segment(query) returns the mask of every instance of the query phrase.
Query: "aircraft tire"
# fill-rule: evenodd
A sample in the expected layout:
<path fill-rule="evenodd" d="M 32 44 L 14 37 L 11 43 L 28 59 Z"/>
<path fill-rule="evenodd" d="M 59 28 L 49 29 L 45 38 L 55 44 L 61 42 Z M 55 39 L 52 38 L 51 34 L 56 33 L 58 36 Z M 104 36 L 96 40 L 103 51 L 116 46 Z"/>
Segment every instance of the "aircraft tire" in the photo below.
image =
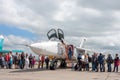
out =
<path fill-rule="evenodd" d="M 56 68 L 56 67 L 55 63 L 51 63 L 50 66 L 50 70 L 55 70 Z"/>

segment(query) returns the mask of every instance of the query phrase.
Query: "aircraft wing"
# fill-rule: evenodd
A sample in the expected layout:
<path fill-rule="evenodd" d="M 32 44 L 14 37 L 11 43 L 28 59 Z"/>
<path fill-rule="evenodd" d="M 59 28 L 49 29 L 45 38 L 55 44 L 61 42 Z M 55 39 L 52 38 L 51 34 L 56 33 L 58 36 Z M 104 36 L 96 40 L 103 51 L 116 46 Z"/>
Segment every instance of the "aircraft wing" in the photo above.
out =
<path fill-rule="evenodd" d="M 76 49 L 84 51 L 93 51 L 90 49 L 82 48 L 78 47 L 76 47 Z"/>
<path fill-rule="evenodd" d="M 77 54 L 79 54 L 79 53 L 81 54 L 90 53 L 88 54 L 93 53 L 95 52 L 90 49 L 88 49 L 77 47 L 76 48 Z"/>

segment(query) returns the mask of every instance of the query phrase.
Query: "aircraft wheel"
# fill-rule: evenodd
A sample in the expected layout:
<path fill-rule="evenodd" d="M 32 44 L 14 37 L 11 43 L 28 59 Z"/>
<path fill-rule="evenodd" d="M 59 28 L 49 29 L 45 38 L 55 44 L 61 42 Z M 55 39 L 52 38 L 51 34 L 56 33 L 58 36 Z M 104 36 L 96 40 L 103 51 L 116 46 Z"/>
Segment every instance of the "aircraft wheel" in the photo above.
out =
<path fill-rule="evenodd" d="M 62 59 L 61 61 L 60 68 L 66 68 L 67 63 L 66 63 L 65 59 Z"/>
<path fill-rule="evenodd" d="M 56 68 L 56 64 L 53 62 L 51 62 L 50 65 L 50 70 L 55 70 Z"/>

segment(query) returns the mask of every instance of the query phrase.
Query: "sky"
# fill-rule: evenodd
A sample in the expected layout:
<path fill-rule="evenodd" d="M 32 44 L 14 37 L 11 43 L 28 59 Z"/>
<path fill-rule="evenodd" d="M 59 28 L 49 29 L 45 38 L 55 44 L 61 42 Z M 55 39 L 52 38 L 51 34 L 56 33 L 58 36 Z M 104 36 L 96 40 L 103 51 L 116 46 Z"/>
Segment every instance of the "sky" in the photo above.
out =
<path fill-rule="evenodd" d="M 69 0 L 0 0 L 0 34 L 1 34 L 5 37 L 4 48 L 5 49 L 23 49 L 28 50 L 26 48 L 15 44 L 29 44 L 46 40 L 48 40 L 46 35 L 48 31 L 52 28 L 61 28 L 64 32 L 65 36 L 65 40 L 71 44 L 73 44 L 77 46 L 79 46 L 82 38 L 86 38 L 87 40 L 85 43 L 84 47 L 93 50 L 97 52 L 108 53 L 120 53 L 120 14 L 120 5 L 119 7 L 120 1 L 118 0 Z"/>

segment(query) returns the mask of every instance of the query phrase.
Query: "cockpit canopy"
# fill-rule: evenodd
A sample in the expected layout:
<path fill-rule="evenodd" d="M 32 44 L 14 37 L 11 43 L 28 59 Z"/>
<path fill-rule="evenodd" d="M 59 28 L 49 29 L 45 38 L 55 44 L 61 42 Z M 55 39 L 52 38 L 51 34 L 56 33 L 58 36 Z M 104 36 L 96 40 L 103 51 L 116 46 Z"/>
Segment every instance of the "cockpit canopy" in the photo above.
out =
<path fill-rule="evenodd" d="M 64 39 L 64 32 L 60 29 L 54 30 L 56 29 L 52 29 L 48 31 L 47 35 L 49 40 L 53 38 L 56 38 L 60 40 Z"/>

